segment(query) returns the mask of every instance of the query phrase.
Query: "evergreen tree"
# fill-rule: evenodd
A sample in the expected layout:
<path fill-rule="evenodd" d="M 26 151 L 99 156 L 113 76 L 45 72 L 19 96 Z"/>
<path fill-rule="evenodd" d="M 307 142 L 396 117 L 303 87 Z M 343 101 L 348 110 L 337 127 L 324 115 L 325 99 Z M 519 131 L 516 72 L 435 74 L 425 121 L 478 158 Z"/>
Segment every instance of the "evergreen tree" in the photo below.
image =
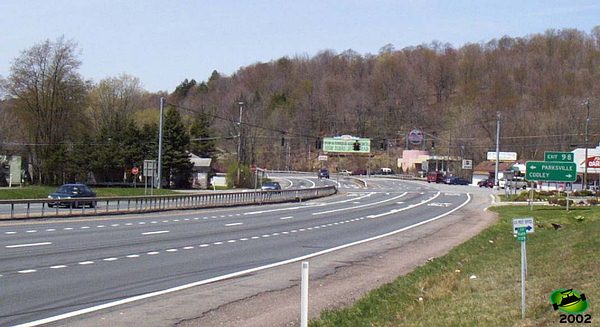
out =
<path fill-rule="evenodd" d="M 190 137 L 182 121 L 181 115 L 175 108 L 170 107 L 165 114 L 163 132 L 162 175 L 165 179 L 169 187 L 173 186 L 177 188 L 188 187 L 190 181 L 192 165 L 187 150 L 190 145 Z"/>
<path fill-rule="evenodd" d="M 212 137 L 211 136 L 210 125 L 211 125 L 210 118 L 206 113 L 202 112 L 197 114 L 190 128 L 190 135 L 192 139 L 196 139 L 191 144 L 190 148 L 192 153 L 200 157 L 207 158 L 213 158 L 215 153 L 215 139 L 208 139 Z"/>

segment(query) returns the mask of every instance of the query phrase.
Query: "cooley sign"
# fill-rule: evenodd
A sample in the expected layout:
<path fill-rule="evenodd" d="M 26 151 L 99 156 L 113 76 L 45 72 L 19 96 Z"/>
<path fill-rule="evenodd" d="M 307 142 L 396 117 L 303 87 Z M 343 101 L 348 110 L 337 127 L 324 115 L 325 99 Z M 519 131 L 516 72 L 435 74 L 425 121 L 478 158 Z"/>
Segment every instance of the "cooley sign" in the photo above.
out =
<path fill-rule="evenodd" d="M 573 160 L 573 157 L 571 153 L 559 152 L 546 152 L 544 157 L 546 161 L 542 162 L 538 161 L 532 161 L 526 162 L 526 171 L 525 178 L 529 181 L 543 181 L 566 182 L 575 182 L 577 177 L 577 165 L 573 162 L 568 162 Z"/>

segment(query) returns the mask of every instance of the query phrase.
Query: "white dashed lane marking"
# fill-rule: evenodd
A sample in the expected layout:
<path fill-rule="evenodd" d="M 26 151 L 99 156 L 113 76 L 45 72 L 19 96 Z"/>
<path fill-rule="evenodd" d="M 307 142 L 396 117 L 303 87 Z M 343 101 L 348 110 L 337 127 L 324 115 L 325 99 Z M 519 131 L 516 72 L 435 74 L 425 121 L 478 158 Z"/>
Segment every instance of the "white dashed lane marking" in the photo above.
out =
<path fill-rule="evenodd" d="M 237 223 L 230 223 L 223 225 L 226 227 L 236 226 L 243 225 L 243 223 L 239 222 L 235 222 Z"/>
<path fill-rule="evenodd" d="M 171 232 L 167 230 L 163 230 L 161 231 L 157 231 L 141 233 L 141 235 L 150 235 L 163 234 Z"/>
<path fill-rule="evenodd" d="M 12 245 L 4 246 L 7 248 L 14 248 L 29 247 L 38 246 L 49 245 L 53 244 L 50 242 L 41 242 L 39 243 L 22 244 Z"/>
<path fill-rule="evenodd" d="M 343 220 L 326 224 L 318 225 L 287 231 L 275 232 L 271 234 L 265 234 L 258 236 L 251 236 L 240 238 L 239 241 L 248 241 L 284 235 L 289 235 L 294 233 L 311 231 L 354 222 L 365 220 L 372 217 L 369 216 L 365 217 L 358 217 L 353 219 Z M 173 253 L 183 250 L 191 250 L 197 248 L 199 249 L 209 247 L 212 245 L 232 244 L 238 242 L 238 240 L 232 239 L 225 241 L 217 241 L 209 243 L 200 244 L 196 246 L 191 246 L 191 245 L 179 248 L 171 248 L 164 250 L 164 252 Z M 120 257 L 114 257 L 102 259 L 102 261 L 110 262 L 125 258 L 138 258 L 146 255 L 150 256 L 159 254 L 159 251 L 151 251 L 144 254 L 131 254 Z M 40 269 L 64 269 L 70 267 L 66 265 L 55 265 L 33 269 L 28 269 L 15 271 L 11 273 L 25 274 L 37 272 Z M 75 265 L 91 265 L 95 263 L 94 261 L 81 261 Z M 149 235 L 168 232 L 170 231 L 155 231 L 143 233 Z M 439 195 L 439 193 L 432 198 L 428 199 L 417 204 L 418 205 L 429 202 Z M 26 246 L 35 246 L 30 244 L 23 244 L 19 245 L 14 245 L 19 247 Z M 282 219 L 289 219 L 294 217 L 291 216 L 279 218 Z M 244 223 L 231 223 L 227 225 L 238 225 Z M 403 208 L 396 211 L 402 211 L 409 208 Z M 106 227 L 105 225 L 98 225 L 99 228 Z M 45 231 L 55 231 L 55 229 L 48 229 Z M 41 244 L 50 244 L 50 242 L 45 242 Z M 117 223 L 110 226 L 116 227 Z M 208 217 L 203 217 L 202 219 L 208 219 Z M 198 217 L 193 220 L 201 219 Z M 130 222 L 123 225 L 131 224 Z"/>

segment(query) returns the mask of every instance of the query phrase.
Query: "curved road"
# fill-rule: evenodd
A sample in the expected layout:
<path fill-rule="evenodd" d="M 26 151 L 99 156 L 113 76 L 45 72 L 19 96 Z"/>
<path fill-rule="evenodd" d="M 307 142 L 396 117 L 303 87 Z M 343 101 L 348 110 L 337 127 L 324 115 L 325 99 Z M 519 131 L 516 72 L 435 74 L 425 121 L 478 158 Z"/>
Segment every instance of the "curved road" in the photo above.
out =
<path fill-rule="evenodd" d="M 3 303 L 0 307 L 0 326 L 23 324 L 35 325 L 180 289 L 196 286 L 307 258 L 382 237 L 440 218 L 469 204 L 471 187 L 446 187 L 445 191 L 428 184 L 387 179 L 369 179 L 366 187 L 355 180 L 346 178 L 319 180 L 311 176 L 273 175 L 273 179 L 280 181 L 284 187 L 312 187 L 325 184 L 334 184 L 341 190 L 339 195 L 308 202 L 192 211 L 176 211 L 112 217 L 89 217 L 78 219 L 37 221 L 24 223 L 3 223 L 0 227 L 0 295 Z"/>

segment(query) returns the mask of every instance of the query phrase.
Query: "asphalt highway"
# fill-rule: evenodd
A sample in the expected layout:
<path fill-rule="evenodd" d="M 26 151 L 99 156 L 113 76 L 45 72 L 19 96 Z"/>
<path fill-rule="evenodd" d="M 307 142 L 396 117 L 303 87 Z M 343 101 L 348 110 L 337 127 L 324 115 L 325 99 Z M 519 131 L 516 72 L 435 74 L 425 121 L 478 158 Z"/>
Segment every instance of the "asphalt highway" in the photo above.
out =
<path fill-rule="evenodd" d="M 32 325 L 67 317 L 76 311 L 124 303 L 133 298 L 156 294 L 185 285 L 199 285 L 247 271 L 325 252 L 400 231 L 413 225 L 441 218 L 448 213 L 458 210 L 469 203 L 472 188 L 459 186 L 441 191 L 427 184 L 383 179 L 369 179 L 366 186 L 349 179 L 318 180 L 310 176 L 276 176 L 284 187 L 309 187 L 334 183 L 342 194 L 309 202 L 202 210 L 175 211 L 107 217 L 92 217 L 4 223 L 0 226 L 0 326 L 9 326 L 28 323 Z"/>

